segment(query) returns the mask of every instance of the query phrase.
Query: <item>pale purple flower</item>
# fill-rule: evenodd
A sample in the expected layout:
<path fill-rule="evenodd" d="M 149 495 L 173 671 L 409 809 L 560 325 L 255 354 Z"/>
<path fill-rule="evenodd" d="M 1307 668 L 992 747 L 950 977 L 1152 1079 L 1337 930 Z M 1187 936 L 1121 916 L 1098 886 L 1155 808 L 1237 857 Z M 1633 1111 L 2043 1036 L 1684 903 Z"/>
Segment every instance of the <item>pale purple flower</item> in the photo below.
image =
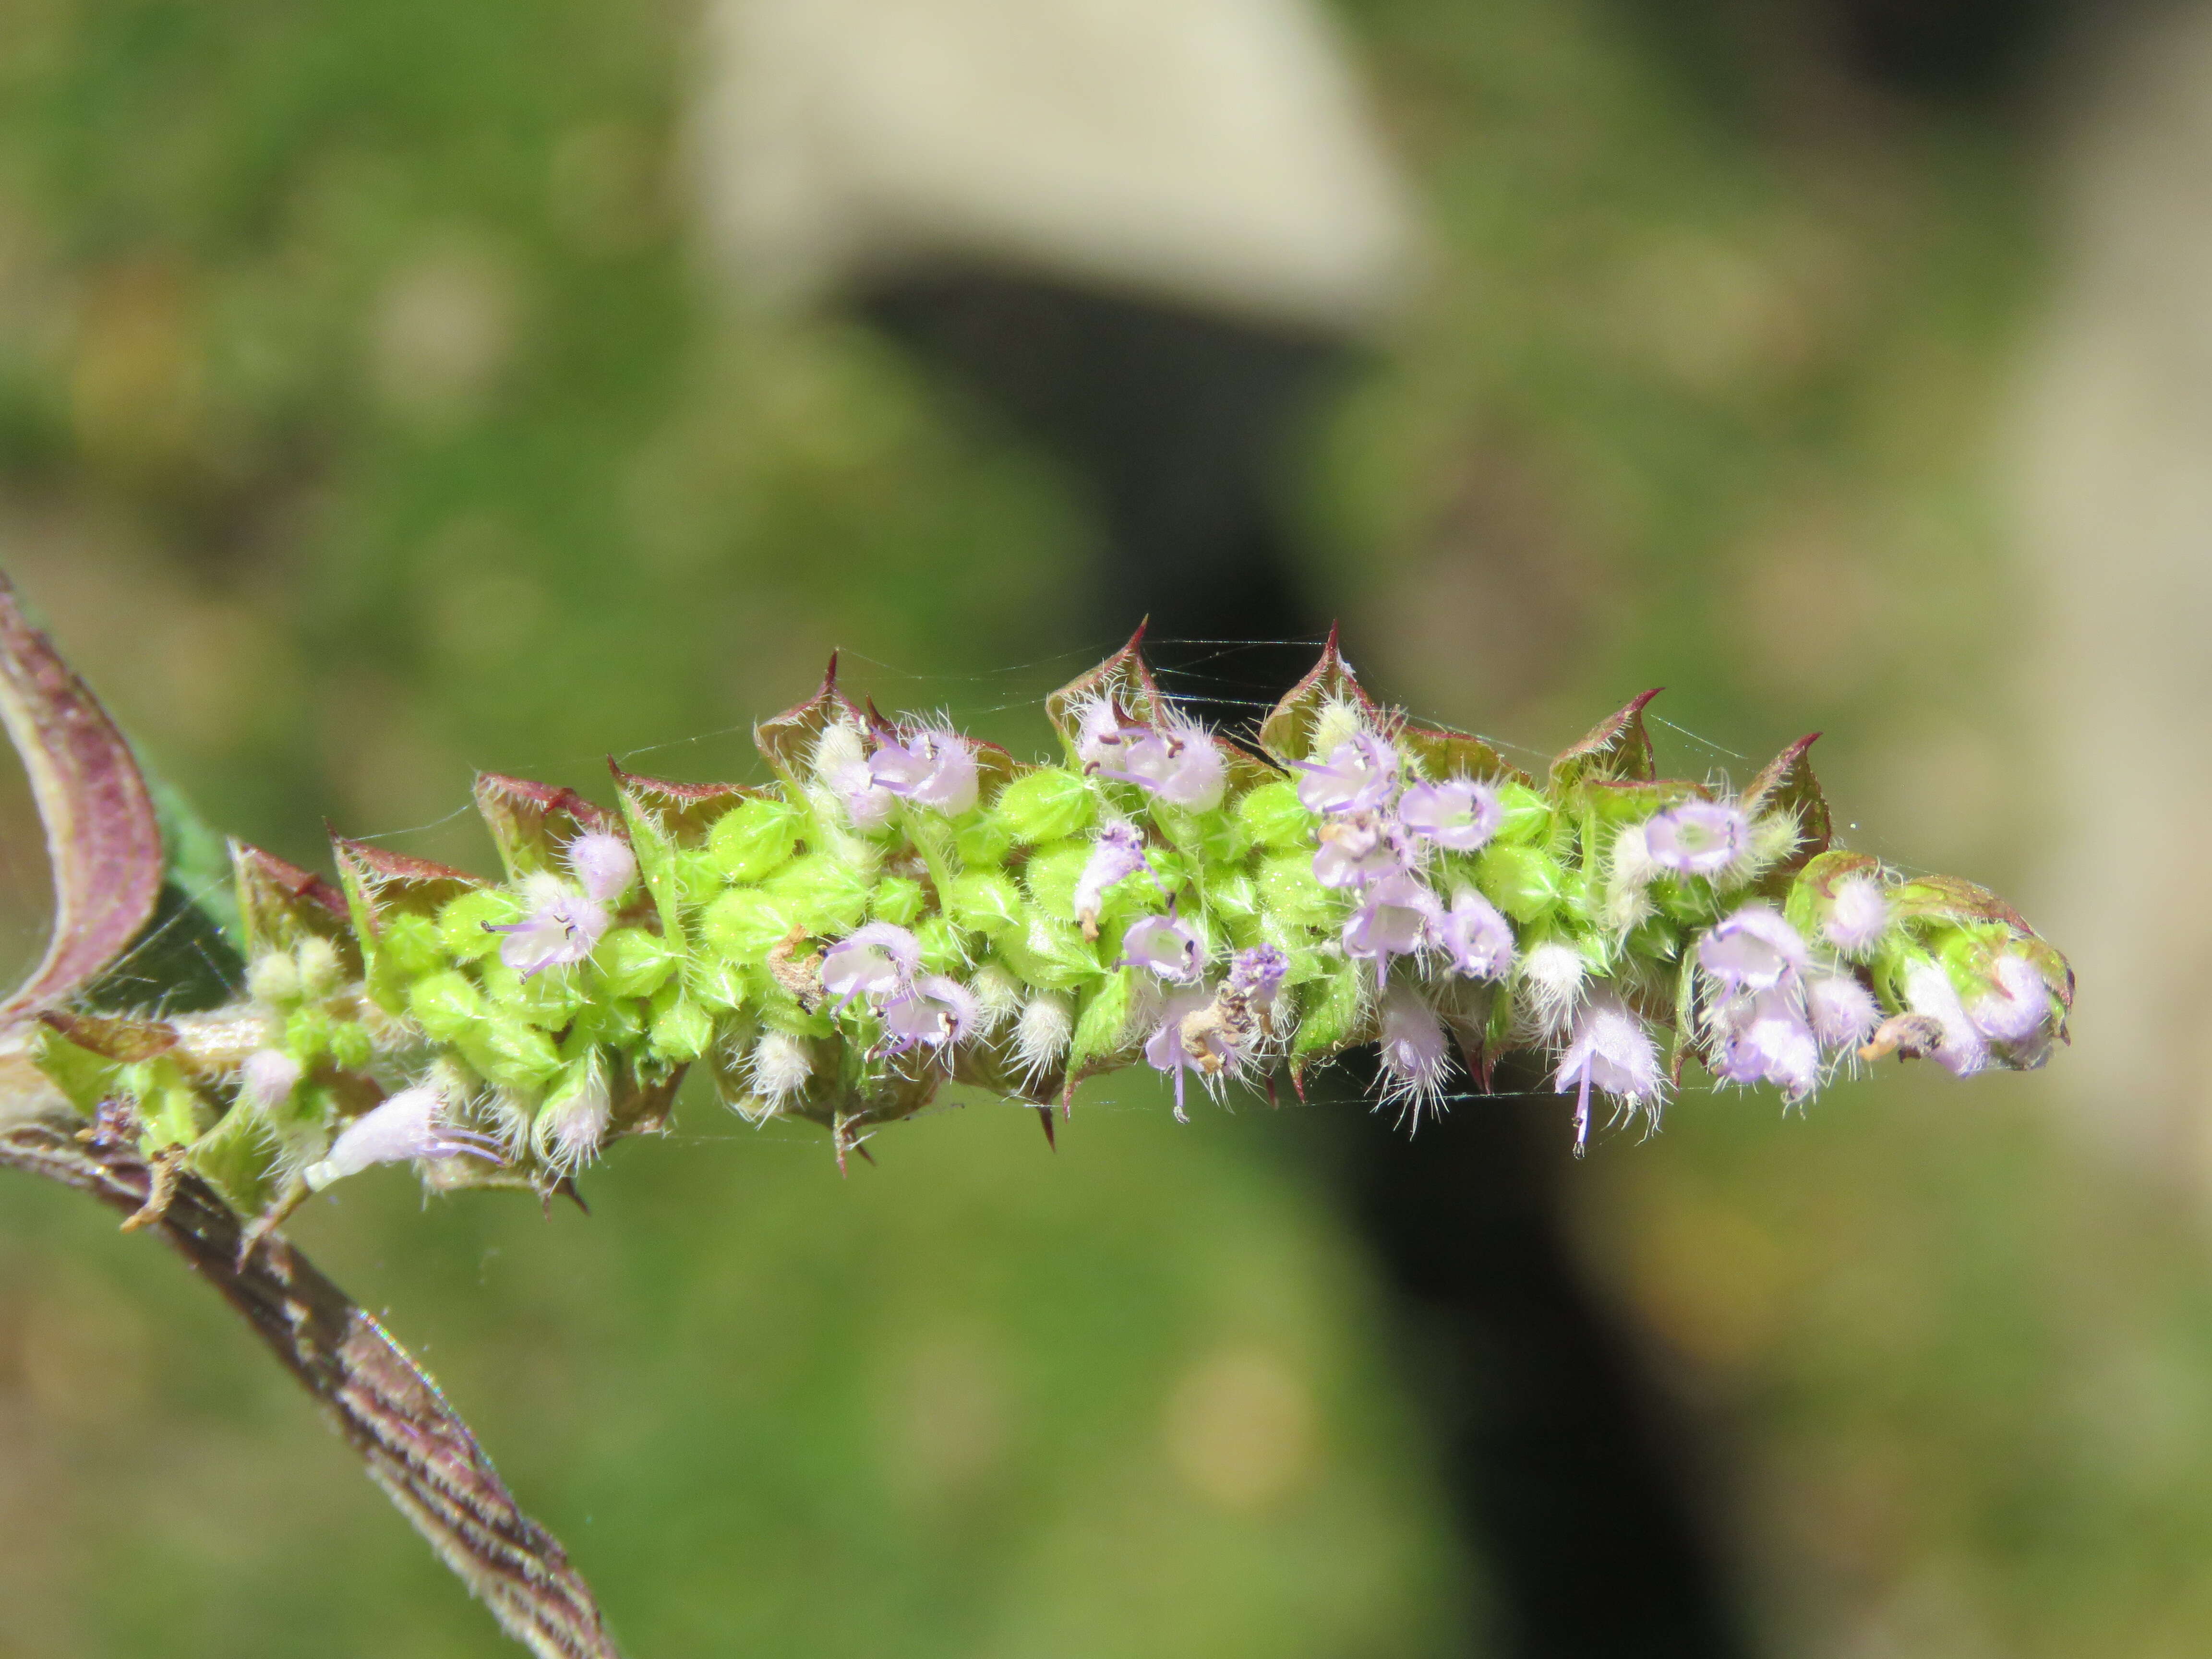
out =
<path fill-rule="evenodd" d="M 836 998 L 841 1007 L 860 996 L 878 1000 L 906 992 L 920 962 L 920 944 L 909 930 L 889 922 L 868 923 L 824 952 L 821 965 L 821 982 L 825 992 Z"/>
<path fill-rule="evenodd" d="M 1855 978 L 1846 974 L 1814 975 L 1802 984 L 1807 1018 L 1821 1046 L 1828 1050 L 1854 1048 L 1865 1042 L 1881 1022 L 1881 1012 L 1873 995 Z"/>
<path fill-rule="evenodd" d="M 880 829 L 888 822 L 898 797 L 878 785 L 866 757 L 864 739 L 857 726 L 841 721 L 824 729 L 816 744 L 812 768 L 821 783 L 838 799 L 854 828 L 865 832 Z"/>
<path fill-rule="evenodd" d="M 1366 890 L 1362 904 L 1344 926 L 1342 939 L 1348 956 L 1375 963 L 1379 981 L 1393 957 L 1415 954 L 1427 944 L 1441 910 L 1433 893 L 1414 877 L 1401 872 L 1375 882 Z"/>
<path fill-rule="evenodd" d="M 548 875 L 533 879 L 534 905 L 520 921 L 503 924 L 483 923 L 487 931 L 506 935 L 498 949 L 501 962 L 526 978 L 551 968 L 569 965 L 586 960 L 610 925 L 608 912 L 601 903 Z"/>
<path fill-rule="evenodd" d="M 1858 957 L 1871 951 L 1887 930 L 1891 919 L 1889 901 L 1881 883 L 1868 873 L 1853 873 L 1836 883 L 1827 915 L 1821 923 L 1821 933 L 1832 945 L 1848 955 Z"/>
<path fill-rule="evenodd" d="M 1086 704 L 1080 712 L 1076 750 L 1078 757 L 1085 770 L 1094 770 L 1109 764 L 1118 764 L 1126 744 L 1149 730 L 1144 726 L 1125 722 L 1112 700 L 1101 696 Z"/>
<path fill-rule="evenodd" d="M 1990 991 L 1976 1000 L 1968 1012 L 1974 1025 L 1992 1042 L 2008 1044 L 2023 1043 L 2040 1035 L 2050 1017 L 2053 1000 L 2043 975 L 2026 957 L 2008 952 L 1999 956 L 1993 965 Z"/>
<path fill-rule="evenodd" d="M 442 1121 L 444 1102 L 441 1091 L 432 1085 L 417 1085 L 392 1096 L 349 1125 L 337 1138 L 325 1158 L 303 1170 L 303 1178 L 312 1190 L 320 1191 L 335 1182 L 380 1164 L 451 1158 L 465 1154 L 499 1162 L 494 1140 L 479 1132 L 453 1127 Z"/>
<path fill-rule="evenodd" d="M 1471 852 L 1479 850 L 1495 836 L 1504 812 L 1495 789 L 1486 783 L 1454 778 L 1440 783 L 1418 782 L 1407 787 L 1398 802 L 1398 817 L 1408 830 L 1449 851 Z"/>
<path fill-rule="evenodd" d="M 1273 1001 L 1288 970 L 1288 960 L 1284 952 L 1273 945 L 1262 945 L 1239 951 L 1233 956 L 1226 987 L 1256 1008 L 1266 1008 Z"/>
<path fill-rule="evenodd" d="M 867 763 L 871 781 L 878 788 L 952 816 L 963 814 L 975 805 L 980 787 L 975 746 L 968 738 L 944 727 L 925 727 L 881 740 Z"/>
<path fill-rule="evenodd" d="M 964 1041 L 975 1029 L 981 1012 L 977 999 L 969 988 L 948 975 L 933 975 L 921 976 L 906 993 L 885 1003 L 881 1010 L 885 1037 L 878 1052 L 882 1056 L 897 1055 L 917 1047 L 942 1048 Z"/>
<path fill-rule="evenodd" d="M 1391 744 L 1370 732 L 1360 732 L 1337 745 L 1326 760 L 1297 763 L 1306 774 L 1297 787 L 1300 800 L 1311 811 L 1328 814 L 1380 811 L 1389 805 L 1396 790 L 1401 759 Z"/>
<path fill-rule="evenodd" d="M 1794 1102 L 1812 1092 L 1819 1080 L 1819 1046 L 1814 1030 L 1793 998 L 1780 989 L 1770 989 L 1737 1001 L 1724 1012 L 1721 1022 L 1721 1040 L 1713 1068 L 1717 1075 L 1728 1081 L 1747 1085 L 1771 1082 L 1783 1089 L 1787 1098 Z"/>
<path fill-rule="evenodd" d="M 1200 942 L 1194 931 L 1170 915 L 1149 915 L 1132 923 L 1123 936 L 1123 955 L 1118 966 L 1145 968 L 1164 980 L 1185 984 L 1197 979 L 1203 958 Z"/>
<path fill-rule="evenodd" d="M 1474 979 L 1500 979 L 1511 969 L 1515 955 L 1515 941 L 1510 925 L 1489 901 L 1471 888 L 1461 888 L 1434 927 L 1435 940 L 1455 973 Z"/>
<path fill-rule="evenodd" d="M 1074 891 L 1073 907 L 1076 918 L 1083 924 L 1086 936 L 1094 936 L 1105 892 L 1139 870 L 1149 868 L 1145 837 L 1133 824 L 1120 823 L 1105 825 L 1098 833 Z"/>
<path fill-rule="evenodd" d="M 1115 763 L 1091 763 L 1098 775 L 1134 784 L 1170 805 L 1194 811 L 1208 811 L 1219 803 L 1226 788 L 1226 762 L 1212 737 L 1201 725 L 1179 716 L 1170 716 L 1164 726 L 1122 727 L 1115 744 L 1101 746 L 1119 750 L 1104 756 Z"/>
<path fill-rule="evenodd" d="M 1646 1109 L 1654 1109 L 1662 1087 L 1660 1054 L 1640 1019 L 1613 994 L 1601 992 L 1584 1003 L 1574 1018 L 1554 1082 L 1558 1092 L 1576 1092 L 1576 1149 L 1578 1156 L 1586 1143 L 1589 1118 L 1589 1097 L 1593 1088 Z"/>
<path fill-rule="evenodd" d="M 1809 965 L 1809 951 L 1797 930 L 1770 905 L 1747 904 L 1708 930 L 1698 943 L 1698 966 L 1729 994 L 1758 993 L 1792 980 Z"/>
<path fill-rule="evenodd" d="M 1312 872 L 1320 884 L 1331 889 L 1361 887 L 1407 867 L 1398 828 L 1380 811 L 1360 811 L 1332 817 L 1319 828 L 1317 849 L 1312 860 Z"/>
<path fill-rule="evenodd" d="M 243 1106 L 264 1113 L 271 1112 L 288 1099 L 304 1073 L 300 1061 L 281 1049 L 264 1048 L 251 1054 L 240 1066 L 238 1099 Z"/>
<path fill-rule="evenodd" d="M 1449 1048 L 1445 1030 L 1437 1012 L 1402 981 L 1393 981 L 1383 994 L 1380 1009 L 1380 1065 L 1385 1078 L 1384 1099 L 1406 1102 L 1416 1127 L 1423 1107 L 1434 1110 L 1440 1103 L 1449 1068 Z"/>
<path fill-rule="evenodd" d="M 1184 1109 L 1185 1071 L 1200 1067 L 1199 1059 L 1189 1053 L 1183 1039 L 1184 1021 L 1210 1006 L 1213 1000 L 1210 993 L 1195 989 L 1178 992 L 1168 996 L 1160 1012 L 1159 1023 L 1144 1047 L 1144 1058 L 1156 1070 L 1173 1077 L 1176 1118 L 1180 1121 L 1188 1121 Z"/>
<path fill-rule="evenodd" d="M 1750 843 L 1750 821 L 1741 808 L 1731 803 L 1691 800 L 1655 816 L 1643 826 L 1646 848 L 1650 860 L 1662 869 L 1679 874 L 1711 877 L 1727 870 L 1745 856 Z"/>
<path fill-rule="evenodd" d="M 1923 957 L 1907 963 L 1903 975 L 1903 995 L 1910 1011 L 1935 1020 L 1942 1031 L 1941 1040 L 1930 1056 L 1957 1077 L 1969 1076 L 1983 1069 L 1989 1059 L 1987 1038 L 1968 1016 L 1946 969 L 1933 958 Z"/>
<path fill-rule="evenodd" d="M 629 843 L 619 836 L 595 830 L 579 836 L 568 846 L 568 860 L 579 884 L 588 897 L 602 905 L 611 903 L 630 888 L 637 878 L 637 860 Z"/>

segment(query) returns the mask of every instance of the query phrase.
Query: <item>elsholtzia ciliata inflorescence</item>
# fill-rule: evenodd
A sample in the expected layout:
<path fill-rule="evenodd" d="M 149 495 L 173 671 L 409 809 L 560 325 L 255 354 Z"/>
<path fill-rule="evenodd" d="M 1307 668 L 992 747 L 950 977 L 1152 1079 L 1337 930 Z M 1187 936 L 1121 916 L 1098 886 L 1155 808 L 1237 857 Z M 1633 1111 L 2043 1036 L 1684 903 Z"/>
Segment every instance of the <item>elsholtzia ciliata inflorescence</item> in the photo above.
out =
<path fill-rule="evenodd" d="M 268 1214 L 375 1164 L 413 1161 L 432 1186 L 557 1188 L 619 1136 L 661 1126 L 685 1068 L 706 1068 L 726 1104 L 751 1121 L 799 1117 L 829 1127 L 840 1159 L 875 1126 L 915 1114 L 951 1081 L 1063 1110 L 1083 1079 L 1136 1065 L 1168 1078 L 1180 1116 L 1197 1093 L 1290 1078 L 1374 1042 L 1382 1098 L 1412 1117 L 1442 1106 L 1457 1054 L 1479 1087 L 1509 1050 L 1540 1054 L 1583 1142 L 1597 1102 L 1650 1122 L 1688 1065 L 1801 1102 L 1838 1071 L 1886 1054 L 1930 1056 L 1955 1073 L 2039 1065 L 2063 1030 L 2072 985 L 2065 961 L 1991 893 L 1950 878 L 1910 878 L 1831 843 L 1830 816 L 1798 744 L 1738 794 L 1656 775 L 1639 698 L 1555 760 L 1540 785 L 1476 738 L 1416 726 L 1368 699 L 1334 648 L 1263 723 L 1255 753 L 1206 730 L 1162 698 L 1133 644 L 1047 702 L 1063 758 L 1027 766 L 935 720 L 888 721 L 846 701 L 835 682 L 755 733 L 777 781 L 766 788 L 672 783 L 614 771 L 619 806 L 609 813 L 568 790 L 485 775 L 477 798 L 507 869 L 497 883 L 345 840 L 335 846 L 342 890 L 249 847 L 233 848 L 252 959 L 243 1003 L 170 1022 L 63 1016 L 41 1042 L 40 1064 L 87 1109 L 127 1104 L 148 1154 L 202 1172 L 242 1210 Z"/>

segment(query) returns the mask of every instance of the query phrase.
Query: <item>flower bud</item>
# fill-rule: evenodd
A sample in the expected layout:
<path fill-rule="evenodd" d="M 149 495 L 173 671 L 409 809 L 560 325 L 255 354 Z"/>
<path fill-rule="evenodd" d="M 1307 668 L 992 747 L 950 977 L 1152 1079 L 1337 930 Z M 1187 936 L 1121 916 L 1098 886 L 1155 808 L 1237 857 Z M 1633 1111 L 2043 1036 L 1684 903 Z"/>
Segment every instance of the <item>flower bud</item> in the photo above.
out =
<path fill-rule="evenodd" d="M 298 965 L 301 995 L 311 999 L 328 997 L 339 989 L 345 981 L 345 971 L 335 945 L 330 940 L 316 935 L 309 935 L 300 939 L 295 952 Z"/>
<path fill-rule="evenodd" d="M 648 1028 L 650 1045 L 655 1055 L 672 1064 L 687 1064 L 702 1057 L 708 1050 L 714 1038 L 714 1019 L 700 1004 L 688 997 L 678 996 L 653 1017 Z"/>
<path fill-rule="evenodd" d="M 239 1102 L 246 1108 L 266 1116 L 289 1100 L 305 1073 L 301 1061 L 280 1049 L 263 1048 L 249 1055 L 240 1069 Z"/>
<path fill-rule="evenodd" d="M 732 882 L 756 883 L 764 880 L 790 861 L 798 847 L 799 815 L 793 807 L 777 799 L 749 799 L 716 821 L 705 845 L 714 866 Z"/>
<path fill-rule="evenodd" d="M 594 1160 L 601 1150 L 611 1122 L 612 1100 L 606 1067 L 597 1052 L 564 1069 L 530 1127 L 531 1146 L 550 1170 L 561 1176 L 572 1176 Z"/>
<path fill-rule="evenodd" d="M 890 876 L 878 882 L 869 901 L 869 915 L 875 920 L 911 927 L 926 911 L 926 893 L 921 883 L 907 877 Z"/>
<path fill-rule="evenodd" d="M 1310 846 L 1315 830 L 1315 817 L 1298 799 L 1297 786 L 1289 780 L 1278 780 L 1254 788 L 1239 798 L 1235 810 L 1236 820 L 1257 845 L 1279 850 Z"/>
<path fill-rule="evenodd" d="M 567 849 L 570 869 L 584 895 L 599 906 L 614 903 L 635 884 L 638 872 L 637 858 L 628 842 L 616 835 L 594 831 L 576 837 Z"/>
<path fill-rule="evenodd" d="M 247 985 L 250 994 L 259 1003 L 279 1007 L 295 1002 L 301 996 L 301 985 L 296 958 L 288 951 L 272 951 L 256 959 L 248 969 Z"/>
<path fill-rule="evenodd" d="M 762 1036 L 749 1057 L 750 1080 L 752 1090 L 774 1109 L 780 1109 L 806 1088 L 814 1075 L 814 1060 L 808 1044 L 802 1039 L 781 1031 L 769 1031 Z"/>
<path fill-rule="evenodd" d="M 1031 997 L 1023 1006 L 1015 1029 L 1014 1055 L 1024 1076 L 1033 1081 L 1053 1071 L 1068 1050 L 1074 1028 L 1073 1006 L 1069 998 L 1059 993 L 1046 991 Z"/>
<path fill-rule="evenodd" d="M 684 955 L 675 945 L 659 936 L 638 927 L 620 927 L 606 934 L 593 958 L 599 975 L 610 993 L 621 997 L 649 997 L 662 988 L 680 964 Z"/>
<path fill-rule="evenodd" d="M 446 970 L 417 981 L 408 989 L 408 1011 L 424 1031 L 435 1041 L 449 1043 L 474 1030 L 484 1020 L 486 1011 L 482 994 L 472 981 L 457 970 Z"/>
<path fill-rule="evenodd" d="M 1082 776 L 1061 768 L 1042 768 L 1018 777 L 1000 792 L 992 809 L 992 816 L 1005 826 L 1015 842 L 1033 846 L 1058 842 L 1079 834 L 1093 822 L 1097 806 L 1091 790 Z"/>

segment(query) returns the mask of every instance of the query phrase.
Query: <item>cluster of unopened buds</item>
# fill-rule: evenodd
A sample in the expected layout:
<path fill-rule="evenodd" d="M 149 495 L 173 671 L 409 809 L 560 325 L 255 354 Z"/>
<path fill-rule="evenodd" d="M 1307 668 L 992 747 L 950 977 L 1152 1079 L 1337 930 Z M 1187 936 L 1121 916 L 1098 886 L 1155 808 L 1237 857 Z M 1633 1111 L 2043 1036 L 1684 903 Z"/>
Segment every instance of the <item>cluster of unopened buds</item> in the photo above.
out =
<path fill-rule="evenodd" d="M 1771 1085 L 1794 1103 L 1838 1072 L 1887 1054 L 1930 1056 L 1955 1073 L 2038 1065 L 2063 1031 L 2072 983 L 2063 960 L 1994 895 L 1949 878 L 1908 878 L 1832 844 L 1829 814 L 1799 744 L 1739 792 L 1656 776 L 1639 698 L 1555 760 L 1540 785 L 1477 738 L 1419 726 L 1368 699 L 1334 647 L 1243 747 L 1188 719 L 1159 695 L 1133 644 L 1048 702 L 1066 750 L 1059 762 L 1027 766 L 935 720 L 893 724 L 848 702 L 835 684 L 756 732 L 776 781 L 763 789 L 653 781 L 616 769 L 612 811 L 567 790 L 487 775 L 477 795 L 507 870 L 498 884 L 354 842 L 337 842 L 338 887 L 250 848 L 234 848 L 251 964 L 246 1002 L 201 1016 L 55 1016 L 39 1061 L 87 1109 L 128 1109 L 149 1156 L 202 1172 L 242 1208 L 274 1217 L 309 1193 L 379 1163 L 415 1162 L 432 1184 L 561 1189 L 615 1137 L 661 1126 L 685 1069 L 697 1066 L 746 1118 L 804 1117 L 830 1128 L 839 1158 L 958 1082 L 1064 1114 L 1084 1079 L 1133 1064 L 1165 1074 L 1182 1116 L 1190 1089 L 1292 1082 L 1358 1044 L 1376 1043 L 1382 1097 L 1413 1123 L 1443 1105 L 1459 1064 L 1478 1090 L 1508 1052 L 1538 1054 L 1586 1140 L 1595 1097 L 1648 1125 L 1693 1060 L 1726 1085 Z"/>

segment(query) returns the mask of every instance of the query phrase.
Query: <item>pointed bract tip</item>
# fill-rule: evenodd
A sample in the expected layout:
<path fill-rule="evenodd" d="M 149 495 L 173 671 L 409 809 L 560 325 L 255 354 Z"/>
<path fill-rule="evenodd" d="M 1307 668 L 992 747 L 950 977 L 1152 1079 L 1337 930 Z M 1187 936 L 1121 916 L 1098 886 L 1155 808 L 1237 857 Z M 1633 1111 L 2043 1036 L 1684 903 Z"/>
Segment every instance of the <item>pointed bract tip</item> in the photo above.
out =
<path fill-rule="evenodd" d="M 1048 1105 L 1036 1108 L 1048 1145 L 1048 1151 L 1056 1152 L 1056 1136 L 1052 1108 Z"/>

